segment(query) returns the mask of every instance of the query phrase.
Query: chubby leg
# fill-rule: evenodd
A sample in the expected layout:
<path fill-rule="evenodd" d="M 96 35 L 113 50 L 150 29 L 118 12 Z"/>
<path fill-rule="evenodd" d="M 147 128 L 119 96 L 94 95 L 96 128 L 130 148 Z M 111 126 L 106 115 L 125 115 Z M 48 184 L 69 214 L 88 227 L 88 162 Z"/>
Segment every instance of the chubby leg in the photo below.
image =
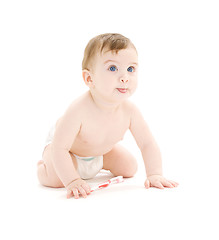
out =
<path fill-rule="evenodd" d="M 122 146 L 118 144 L 114 146 L 112 150 L 103 156 L 103 169 L 108 170 L 110 170 L 112 174 L 116 175 L 114 176 L 133 177 L 136 172 L 137 172 L 137 162 L 133 155 L 125 148 Z"/>
<path fill-rule="evenodd" d="M 55 169 L 54 169 L 52 161 L 51 144 L 49 144 L 45 149 L 43 153 L 43 160 L 40 160 L 37 165 L 38 168 L 37 173 L 39 181 L 42 185 L 49 187 L 60 188 L 65 186 L 63 184 L 57 175 Z M 70 154 L 75 165 L 75 167 L 77 167 L 76 162 L 76 160 L 72 154 Z"/>

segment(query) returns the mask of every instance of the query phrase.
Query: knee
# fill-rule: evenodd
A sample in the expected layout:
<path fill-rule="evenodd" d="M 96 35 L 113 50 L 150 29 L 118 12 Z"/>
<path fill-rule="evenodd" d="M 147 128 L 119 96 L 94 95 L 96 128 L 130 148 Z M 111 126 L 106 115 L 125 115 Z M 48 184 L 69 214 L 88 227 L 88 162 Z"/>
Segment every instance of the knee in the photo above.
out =
<path fill-rule="evenodd" d="M 113 174 L 119 176 L 119 175 L 125 177 L 125 178 L 129 178 L 134 177 L 135 173 L 136 174 L 138 167 L 136 159 L 133 157 L 128 160 L 124 161 L 124 162 L 123 166 L 117 169 L 118 168 L 115 168 Z"/>
<path fill-rule="evenodd" d="M 127 165 L 124 169 L 123 177 L 128 178 L 134 177 L 134 176 L 136 173 L 138 168 L 136 160 L 134 159 L 135 160 L 130 163 L 127 163 Z"/>
<path fill-rule="evenodd" d="M 37 173 L 38 179 L 41 185 L 48 187 L 56 188 L 60 188 L 64 187 L 62 183 L 59 179 L 51 178 L 51 176 L 49 177 L 46 170 L 46 166 L 43 163 L 38 165 Z"/>

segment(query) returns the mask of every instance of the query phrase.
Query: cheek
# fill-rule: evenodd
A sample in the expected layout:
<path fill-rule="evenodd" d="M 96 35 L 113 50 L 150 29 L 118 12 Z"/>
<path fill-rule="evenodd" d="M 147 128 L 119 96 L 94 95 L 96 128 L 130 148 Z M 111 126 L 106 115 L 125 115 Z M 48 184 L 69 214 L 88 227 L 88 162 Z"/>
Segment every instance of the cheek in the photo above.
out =
<path fill-rule="evenodd" d="M 134 78 L 131 82 L 131 86 L 133 89 L 134 91 L 136 89 L 138 85 L 138 81 L 137 78 Z"/>
<path fill-rule="evenodd" d="M 115 80 L 112 76 L 111 74 L 104 73 L 102 76 L 101 80 L 100 78 L 101 82 L 100 83 L 103 88 L 107 89 L 115 85 Z"/>
<path fill-rule="evenodd" d="M 104 76 L 104 77 L 98 79 L 98 81 L 96 85 L 96 88 L 101 91 L 104 91 L 106 93 L 110 93 L 112 90 L 112 88 L 114 85 L 112 81 L 112 79 L 108 78 L 106 77 L 108 76 Z"/>

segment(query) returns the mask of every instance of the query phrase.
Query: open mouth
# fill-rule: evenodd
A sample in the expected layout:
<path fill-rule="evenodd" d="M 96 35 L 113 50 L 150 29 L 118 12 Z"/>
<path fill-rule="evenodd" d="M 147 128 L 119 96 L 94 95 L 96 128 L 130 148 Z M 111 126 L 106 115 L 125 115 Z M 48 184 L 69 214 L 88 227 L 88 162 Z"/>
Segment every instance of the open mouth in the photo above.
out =
<path fill-rule="evenodd" d="M 117 88 L 117 90 L 121 93 L 125 93 L 129 90 L 126 88 Z"/>

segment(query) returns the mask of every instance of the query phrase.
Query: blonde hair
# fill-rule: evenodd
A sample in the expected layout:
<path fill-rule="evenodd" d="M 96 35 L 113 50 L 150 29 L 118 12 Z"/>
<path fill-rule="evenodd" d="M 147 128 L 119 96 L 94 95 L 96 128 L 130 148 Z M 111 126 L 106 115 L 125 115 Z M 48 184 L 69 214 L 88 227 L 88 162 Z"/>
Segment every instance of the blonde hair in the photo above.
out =
<path fill-rule="evenodd" d="M 107 34 L 102 34 L 95 37 L 90 40 L 87 45 L 84 52 L 84 57 L 82 63 L 82 70 L 90 70 L 90 67 L 92 67 L 92 62 L 94 58 L 98 52 L 102 53 L 104 49 L 106 53 L 108 51 L 114 51 L 112 52 L 118 53 L 119 50 L 124 49 L 125 49 L 131 46 L 132 47 L 137 51 L 133 43 L 127 38 L 120 34 L 114 33 L 105 33 Z"/>

